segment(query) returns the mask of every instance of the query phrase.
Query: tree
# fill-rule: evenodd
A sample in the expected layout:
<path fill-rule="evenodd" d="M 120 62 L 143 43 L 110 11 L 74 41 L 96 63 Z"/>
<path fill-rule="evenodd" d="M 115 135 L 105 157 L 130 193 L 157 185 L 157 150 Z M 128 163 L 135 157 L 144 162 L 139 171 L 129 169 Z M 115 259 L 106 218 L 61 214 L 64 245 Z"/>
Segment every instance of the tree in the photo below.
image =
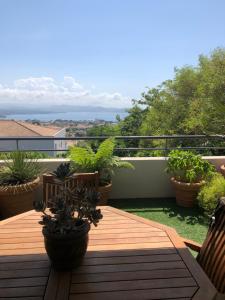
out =
<path fill-rule="evenodd" d="M 215 49 L 209 57 L 200 55 L 197 67 L 185 66 L 179 69 L 175 68 L 174 79 L 165 81 L 160 85 L 155 88 L 150 89 L 142 94 L 141 99 L 135 100 L 133 108 L 129 111 L 129 115 L 120 123 L 121 131 L 127 134 L 156 135 L 193 134 L 225 134 L 225 120 L 224 116 L 225 112 L 225 49 Z M 195 141 L 191 142 L 185 141 L 168 142 L 170 146 L 187 145 L 197 145 Z M 151 146 L 159 146 L 164 144 L 161 140 L 153 142 L 141 142 L 140 145 Z M 199 144 L 203 141 L 197 141 Z"/>

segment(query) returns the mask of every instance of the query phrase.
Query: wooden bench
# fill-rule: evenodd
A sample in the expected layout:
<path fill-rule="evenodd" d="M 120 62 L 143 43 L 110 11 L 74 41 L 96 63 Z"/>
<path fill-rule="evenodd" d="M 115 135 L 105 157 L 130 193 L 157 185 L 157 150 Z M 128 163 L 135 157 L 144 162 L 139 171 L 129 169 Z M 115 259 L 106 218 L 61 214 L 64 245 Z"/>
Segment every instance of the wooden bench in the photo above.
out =
<path fill-rule="evenodd" d="M 99 178 L 98 172 L 94 172 L 96 173 L 83 173 L 75 174 L 69 177 L 68 178 L 65 182 L 61 182 L 57 180 L 55 176 L 51 174 L 44 174 L 43 177 L 43 199 L 45 203 L 49 206 L 51 201 L 56 197 L 60 194 L 60 189 L 62 185 L 66 187 L 71 193 L 75 190 L 78 185 L 85 185 L 85 187 L 96 190 L 97 192 L 98 188 Z"/>
<path fill-rule="evenodd" d="M 218 299 L 225 299 L 225 237 L 225 198 L 221 198 L 216 208 L 210 224 L 208 232 L 205 240 L 202 246 L 192 241 L 188 240 L 184 240 L 186 245 L 193 250 L 198 252 L 197 260 L 200 265 L 212 282 L 219 292 Z"/>

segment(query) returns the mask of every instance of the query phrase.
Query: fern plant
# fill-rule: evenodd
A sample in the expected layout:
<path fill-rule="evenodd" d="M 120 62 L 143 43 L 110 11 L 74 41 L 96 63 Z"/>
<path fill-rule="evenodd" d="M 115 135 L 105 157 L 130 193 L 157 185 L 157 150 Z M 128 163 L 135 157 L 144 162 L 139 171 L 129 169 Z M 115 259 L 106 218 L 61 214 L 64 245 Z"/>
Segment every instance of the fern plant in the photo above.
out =
<path fill-rule="evenodd" d="M 112 175 L 114 174 L 114 168 L 134 168 L 133 165 L 128 162 L 122 161 L 119 157 L 112 155 L 115 147 L 115 138 L 109 138 L 101 143 L 96 153 L 89 146 L 83 147 L 71 147 L 69 155 L 73 168 L 75 172 L 92 172 L 99 171 L 99 177 L 100 185 L 105 185 L 110 183 L 112 179 Z"/>

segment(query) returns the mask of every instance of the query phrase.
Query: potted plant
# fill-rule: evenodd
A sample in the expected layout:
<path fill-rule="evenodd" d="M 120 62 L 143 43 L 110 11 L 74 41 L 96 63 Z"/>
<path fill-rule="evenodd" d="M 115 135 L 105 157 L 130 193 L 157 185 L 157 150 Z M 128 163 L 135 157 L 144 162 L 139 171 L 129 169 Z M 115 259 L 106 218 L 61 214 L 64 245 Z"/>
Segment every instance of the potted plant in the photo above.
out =
<path fill-rule="evenodd" d="M 92 172 L 99 171 L 99 183 L 100 201 L 100 205 L 106 205 L 109 197 L 110 192 L 112 188 L 112 177 L 114 173 L 114 168 L 134 168 L 132 164 L 128 162 L 122 161 L 119 157 L 112 155 L 115 147 L 115 138 L 108 138 L 100 144 L 98 148 L 96 154 L 89 146 L 83 147 L 79 147 L 73 146 L 75 147 L 70 148 L 70 152 L 69 157 L 73 166 L 75 172 Z"/>
<path fill-rule="evenodd" d="M 188 207 L 193 207 L 195 204 L 197 195 L 201 187 L 205 184 L 205 180 L 211 175 L 215 172 L 215 167 L 206 160 L 203 160 L 201 156 L 190 151 L 174 150 L 170 152 L 167 163 L 167 172 L 172 175 L 171 182 L 175 189 L 176 199 L 177 204 L 181 206 Z"/>
<path fill-rule="evenodd" d="M 43 234 L 46 251 L 51 261 L 53 267 L 57 270 L 69 270 L 80 265 L 87 249 L 88 243 L 88 233 L 90 229 L 90 224 L 92 223 L 96 226 L 102 216 L 100 209 L 96 209 L 96 206 L 99 199 L 99 194 L 95 190 L 80 183 L 76 185 L 75 189 L 71 190 L 66 184 L 68 177 L 77 175 L 70 175 L 70 168 L 66 164 L 60 166 L 57 171 L 53 173 L 55 177 L 54 180 L 54 185 L 57 181 L 59 187 L 57 195 L 53 198 L 49 210 L 47 207 L 47 203 L 42 200 L 35 201 L 34 206 L 35 210 L 43 213 L 42 219 L 39 223 L 43 226 L 42 232 Z"/>
<path fill-rule="evenodd" d="M 17 151 L 5 156 L 4 165 L 0 169 L 0 214 L 2 218 L 7 218 L 26 211 L 33 209 L 34 193 L 39 184 L 40 180 L 39 176 L 41 171 L 40 167 L 35 159 L 31 159 L 28 154 L 24 152 Z"/>

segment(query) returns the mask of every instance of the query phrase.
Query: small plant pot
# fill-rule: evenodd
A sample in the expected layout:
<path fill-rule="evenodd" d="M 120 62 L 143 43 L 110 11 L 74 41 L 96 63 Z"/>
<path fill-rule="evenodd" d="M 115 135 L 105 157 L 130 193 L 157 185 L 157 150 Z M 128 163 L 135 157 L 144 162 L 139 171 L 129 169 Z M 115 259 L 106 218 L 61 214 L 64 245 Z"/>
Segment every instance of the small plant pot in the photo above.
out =
<path fill-rule="evenodd" d="M 205 182 L 203 181 L 199 183 L 186 183 L 178 181 L 173 177 L 171 178 L 171 182 L 175 190 L 176 200 L 177 205 L 184 207 L 193 207 L 197 204 L 196 201 L 197 196 L 200 189 L 204 184 Z"/>
<path fill-rule="evenodd" d="M 107 205 L 108 200 L 110 195 L 110 193 L 112 189 L 112 183 L 109 184 L 104 186 L 100 186 L 98 187 L 98 191 L 100 194 L 100 201 L 99 201 L 98 205 Z"/>
<path fill-rule="evenodd" d="M 33 209 L 33 204 L 35 191 L 37 188 L 40 182 L 40 178 L 39 177 L 34 180 L 25 184 L 23 184 L 12 186 L 0 186 L 0 217 L 4 219 Z"/>
<path fill-rule="evenodd" d="M 59 271 L 70 270 L 77 267 L 81 264 L 86 252 L 89 238 L 88 233 L 90 229 L 90 224 L 85 220 L 81 226 L 77 226 L 77 230 L 73 231 L 69 234 L 65 235 L 55 234 L 50 234 L 43 228 L 42 232 L 44 237 L 45 248 L 54 269 Z"/>
<path fill-rule="evenodd" d="M 221 173 L 224 177 L 225 179 L 225 165 L 221 165 L 220 167 L 220 171 Z"/>

